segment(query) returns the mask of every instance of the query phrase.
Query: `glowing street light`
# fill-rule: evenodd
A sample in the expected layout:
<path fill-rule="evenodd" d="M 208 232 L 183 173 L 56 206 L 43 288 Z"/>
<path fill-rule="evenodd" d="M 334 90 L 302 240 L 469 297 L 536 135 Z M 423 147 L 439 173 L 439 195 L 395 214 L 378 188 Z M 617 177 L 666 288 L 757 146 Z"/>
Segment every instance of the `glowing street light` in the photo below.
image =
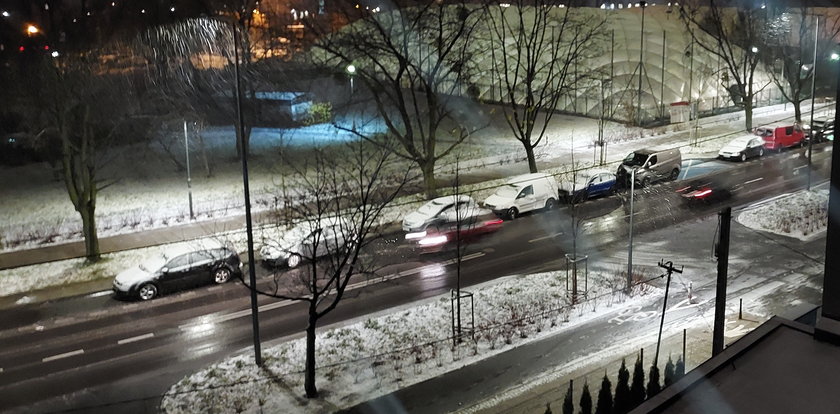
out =
<path fill-rule="evenodd" d="M 10 15 L 10 13 L 9 12 L 4 10 L 3 12 L 2 10 L 2 16 L 5 17 L 9 17 Z"/>
<path fill-rule="evenodd" d="M 31 24 L 28 24 L 26 28 L 26 33 L 30 36 L 37 34 L 40 30 L 35 25 Z"/>
<path fill-rule="evenodd" d="M 840 60 L 840 54 L 833 52 L 830 56 L 830 60 L 835 61 Z"/>
<path fill-rule="evenodd" d="M 751 50 L 753 53 L 757 53 L 759 49 L 757 47 L 753 46 L 751 49 Z"/>

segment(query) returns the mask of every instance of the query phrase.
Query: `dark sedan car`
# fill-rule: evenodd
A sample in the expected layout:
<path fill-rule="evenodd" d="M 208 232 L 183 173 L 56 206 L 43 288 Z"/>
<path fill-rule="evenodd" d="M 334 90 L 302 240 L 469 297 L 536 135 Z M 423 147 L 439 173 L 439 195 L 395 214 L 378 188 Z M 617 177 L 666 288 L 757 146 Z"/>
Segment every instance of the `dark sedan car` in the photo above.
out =
<path fill-rule="evenodd" d="M 221 284 L 227 282 L 232 276 L 240 274 L 242 265 L 236 252 L 220 243 L 210 242 L 198 242 L 188 246 L 168 250 L 118 274 L 113 283 L 113 290 L 118 297 L 127 297 L 150 300 L 162 293 L 172 292 L 211 283 Z"/>
<path fill-rule="evenodd" d="M 734 139 L 725 145 L 719 152 L 719 158 L 724 159 L 730 159 L 734 160 L 745 161 L 749 158 L 764 156 L 764 140 L 760 137 L 753 135 L 744 135 Z"/>
<path fill-rule="evenodd" d="M 708 177 L 701 177 L 695 180 L 691 181 L 686 185 L 682 186 L 676 190 L 690 206 L 694 205 L 712 203 L 722 201 L 730 198 L 734 192 L 736 192 L 742 188 L 743 184 L 734 182 L 726 176 L 722 175 Z"/>

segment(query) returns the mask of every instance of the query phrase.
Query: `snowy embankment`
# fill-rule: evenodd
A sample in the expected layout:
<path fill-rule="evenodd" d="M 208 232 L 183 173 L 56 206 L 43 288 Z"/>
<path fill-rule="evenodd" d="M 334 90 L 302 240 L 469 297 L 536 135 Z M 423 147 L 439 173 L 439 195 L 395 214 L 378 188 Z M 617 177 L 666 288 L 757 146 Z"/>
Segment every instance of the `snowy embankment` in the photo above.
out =
<path fill-rule="evenodd" d="M 737 215 L 736 219 L 740 224 L 754 229 L 804 240 L 810 240 L 826 230 L 827 225 L 828 197 L 828 189 L 804 191 L 783 195 L 752 206 Z"/>
<path fill-rule="evenodd" d="M 450 295 L 443 295 L 410 305 L 392 313 L 359 321 L 347 326 L 319 330 L 316 343 L 317 377 L 321 399 L 309 400 L 303 397 L 305 338 L 285 342 L 263 349 L 264 365 L 261 369 L 253 364 L 253 355 L 247 351 L 206 368 L 181 380 L 168 391 L 162 402 L 161 409 L 169 413 L 215 412 L 296 412 L 319 413 L 337 411 L 457 369 L 531 341 L 555 334 L 624 308 L 643 305 L 661 297 L 661 290 L 643 283 L 636 286 L 631 297 L 626 297 L 621 291 L 624 276 L 604 273 L 589 274 L 591 289 L 586 299 L 581 293 L 578 306 L 569 306 L 564 272 L 555 271 L 537 274 L 512 276 L 469 288 L 474 297 L 462 299 L 461 310 L 464 321 L 471 320 L 470 308 L 474 305 L 475 335 L 465 334 L 463 342 L 453 348 Z"/>

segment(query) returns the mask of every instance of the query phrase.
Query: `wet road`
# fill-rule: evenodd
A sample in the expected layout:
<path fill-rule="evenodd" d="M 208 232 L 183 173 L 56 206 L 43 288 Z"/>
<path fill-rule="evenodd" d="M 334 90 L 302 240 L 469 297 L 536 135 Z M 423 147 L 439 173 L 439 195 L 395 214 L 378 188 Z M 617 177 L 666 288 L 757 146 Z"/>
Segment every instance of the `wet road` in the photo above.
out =
<path fill-rule="evenodd" d="M 5 310 L 0 325 L 0 408 L 39 412 L 78 409 L 88 412 L 113 412 L 116 408 L 133 412 L 154 411 L 161 396 L 173 382 L 204 365 L 249 346 L 252 338 L 248 291 L 236 282 L 166 296 L 147 303 L 120 302 L 107 295 L 92 295 Z M 626 244 L 630 213 L 627 193 L 589 201 L 575 208 L 528 215 L 503 225 L 498 232 L 482 237 L 467 247 L 461 270 L 461 285 L 465 287 L 511 274 L 564 268 L 564 254 L 577 249 L 593 253 L 606 246 Z M 723 203 L 744 204 L 805 186 L 804 163 L 797 150 L 741 164 L 713 162 L 715 167 L 705 169 L 739 185 L 729 199 L 689 207 L 675 190 L 685 182 L 668 183 L 637 190 L 634 199 L 634 234 L 640 234 L 716 212 Z M 422 254 L 395 238 L 374 244 L 369 254 L 380 263 L 382 279 L 357 281 L 335 311 L 322 320 L 321 327 L 449 291 L 455 284 L 453 252 Z M 261 335 L 263 342 L 302 334 L 306 322 L 304 304 L 260 298 Z M 831 152 L 815 151 L 816 176 L 826 177 Z M 260 267 L 261 279 L 266 280 L 271 272 Z M 283 273 L 282 277 L 291 277 L 302 268 Z M 691 165 L 695 172 L 702 164 Z"/>

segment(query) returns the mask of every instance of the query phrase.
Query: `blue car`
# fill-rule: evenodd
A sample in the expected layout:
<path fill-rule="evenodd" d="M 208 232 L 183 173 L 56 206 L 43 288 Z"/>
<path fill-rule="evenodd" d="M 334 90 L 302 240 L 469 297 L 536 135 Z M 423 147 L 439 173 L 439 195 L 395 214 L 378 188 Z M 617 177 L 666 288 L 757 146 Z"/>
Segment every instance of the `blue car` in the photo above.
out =
<path fill-rule="evenodd" d="M 564 181 L 560 183 L 560 196 L 568 201 L 584 201 L 591 198 L 606 195 L 610 195 L 614 193 L 616 189 L 616 178 L 614 174 L 610 172 L 602 170 L 587 171 L 589 172 L 578 173 L 573 181 Z"/>

